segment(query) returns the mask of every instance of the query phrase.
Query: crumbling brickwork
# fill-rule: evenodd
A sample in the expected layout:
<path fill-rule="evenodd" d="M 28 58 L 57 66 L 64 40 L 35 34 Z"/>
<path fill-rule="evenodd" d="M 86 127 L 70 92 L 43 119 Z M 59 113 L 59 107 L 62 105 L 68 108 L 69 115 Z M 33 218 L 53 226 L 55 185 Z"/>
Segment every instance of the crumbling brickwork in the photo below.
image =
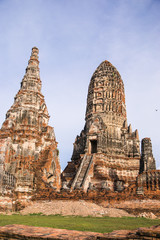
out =
<path fill-rule="evenodd" d="M 149 138 L 144 138 L 143 140 L 142 138 L 141 149 L 141 156 L 140 169 L 140 173 L 145 172 L 143 171 L 155 170 L 156 168 L 155 160 L 152 153 L 152 148 L 151 139 Z"/>
<path fill-rule="evenodd" d="M 14 103 L 8 111 L 4 122 L 0 131 L 0 175 L 3 176 L 3 188 L 10 180 L 10 185 L 13 185 L 11 180 L 16 179 L 16 185 L 14 181 L 15 188 L 15 192 L 28 193 L 33 194 L 40 185 L 46 183 L 53 189 L 59 190 L 61 184 L 60 179 L 60 167 L 57 147 L 57 143 L 55 138 L 54 129 L 48 125 L 49 117 L 48 111 L 45 102 L 44 97 L 41 92 L 41 82 L 39 72 L 38 48 L 34 47 L 31 54 L 25 74 L 21 83 L 20 89 L 14 99 Z"/>
<path fill-rule="evenodd" d="M 137 194 L 143 194 L 148 192 L 152 192 L 153 191 L 158 193 L 156 194 L 160 194 L 160 170 L 147 170 L 149 171 L 144 171 L 144 172 L 138 175 L 137 180 Z"/>
<path fill-rule="evenodd" d="M 92 77 L 89 85 L 87 101 L 86 118 L 85 126 L 80 135 L 76 137 L 72 158 L 72 161 L 68 165 L 62 174 L 62 178 L 65 185 L 72 189 L 79 188 L 87 189 L 104 188 L 114 191 L 120 191 L 129 186 L 130 183 L 134 182 L 139 173 L 140 159 L 140 151 L 138 131 L 136 129 L 133 133 L 131 125 L 128 126 L 127 121 L 125 100 L 124 85 L 120 75 L 116 68 L 108 61 L 104 61 L 99 66 L 94 73 Z"/>

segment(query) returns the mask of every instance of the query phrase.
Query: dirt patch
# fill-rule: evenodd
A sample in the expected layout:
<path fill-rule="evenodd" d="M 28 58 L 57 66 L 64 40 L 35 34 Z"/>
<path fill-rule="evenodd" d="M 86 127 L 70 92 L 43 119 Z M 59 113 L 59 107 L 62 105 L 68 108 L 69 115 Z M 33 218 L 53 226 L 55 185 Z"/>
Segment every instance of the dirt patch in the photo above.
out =
<path fill-rule="evenodd" d="M 54 200 L 52 201 L 41 201 L 33 202 L 28 206 L 19 212 L 24 215 L 28 214 L 39 213 L 41 213 L 47 215 L 54 215 L 58 214 L 66 216 L 67 215 L 91 216 L 98 217 L 106 216 L 113 217 L 124 217 L 122 216 L 130 217 L 134 217 L 134 215 L 132 214 L 127 213 L 125 210 L 113 208 L 105 208 L 94 203 L 89 202 L 82 200 L 76 201 Z"/>

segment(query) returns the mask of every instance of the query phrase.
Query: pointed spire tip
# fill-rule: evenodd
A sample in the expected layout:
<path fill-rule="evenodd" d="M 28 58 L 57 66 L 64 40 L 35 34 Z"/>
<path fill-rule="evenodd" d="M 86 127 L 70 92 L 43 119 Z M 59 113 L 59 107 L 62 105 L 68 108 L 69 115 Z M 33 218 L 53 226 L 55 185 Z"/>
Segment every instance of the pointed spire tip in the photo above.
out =
<path fill-rule="evenodd" d="M 38 56 L 39 52 L 39 49 L 37 47 L 33 47 L 32 50 L 32 54 L 36 53 Z"/>
<path fill-rule="evenodd" d="M 40 50 L 35 46 L 32 48 L 32 50 L 37 49 L 35 50 Z"/>

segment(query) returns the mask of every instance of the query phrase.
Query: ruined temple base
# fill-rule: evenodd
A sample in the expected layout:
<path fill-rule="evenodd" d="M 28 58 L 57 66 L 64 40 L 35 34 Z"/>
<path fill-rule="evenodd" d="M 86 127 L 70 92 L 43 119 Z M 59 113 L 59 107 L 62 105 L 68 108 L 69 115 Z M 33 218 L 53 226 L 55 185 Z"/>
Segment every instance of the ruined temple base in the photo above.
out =
<path fill-rule="evenodd" d="M 0 204 L 1 208 L 0 213 L 7 214 L 14 214 L 17 210 L 20 214 L 25 215 L 36 213 L 36 214 L 41 213 L 45 215 L 54 215 L 59 214 L 65 216 L 71 215 L 78 216 L 86 216 L 101 217 L 105 216 L 114 217 L 143 217 L 153 219 L 160 219 L 160 211 L 159 213 L 160 205 L 160 200 L 150 199 L 135 199 L 131 200 L 118 199 L 102 200 L 97 203 L 92 200 L 77 200 L 73 199 L 67 200 L 69 199 L 45 200 L 41 200 L 31 201 L 26 203 L 18 201 L 16 202 L 11 199 L 5 197 L 0 199 Z"/>
<path fill-rule="evenodd" d="M 130 186 L 129 190 L 124 191 L 120 193 L 118 192 L 108 192 L 102 189 L 96 190 L 91 190 L 87 192 L 80 190 L 62 190 L 58 192 L 54 191 L 49 186 L 45 188 L 38 189 L 34 194 L 24 193 L 23 194 L 17 193 L 13 193 L 9 195 L 0 195 L 0 212 L 15 211 L 19 211 L 32 203 L 39 201 L 55 201 L 53 200 L 78 201 L 82 200 L 85 201 L 92 202 L 104 207 L 111 207 L 119 209 L 127 210 L 127 213 L 134 214 L 135 209 L 138 209 L 138 213 L 137 211 L 136 214 L 149 211 L 149 208 L 157 216 L 157 209 L 160 209 L 160 190 L 152 191 L 145 191 L 145 188 L 143 194 L 137 194 L 136 191 L 135 185 Z M 158 217 L 160 217 L 159 213 Z"/>
<path fill-rule="evenodd" d="M 60 229 L 46 228 L 42 227 L 38 227 L 19 225 L 8 225 L 6 226 L 0 227 L 0 239 L 10 239 L 14 240 L 19 239 L 19 240 L 28 239 L 37 240 L 35 239 L 42 240 L 40 239 L 61 240 L 75 240 L 73 239 L 80 240 L 108 240 L 131 239 L 129 240 L 142 239 L 147 240 L 160 239 L 160 226 L 154 226 L 150 228 L 140 228 L 136 230 L 122 230 L 114 231 L 111 233 L 107 233 L 101 234 L 103 233 L 88 232 L 84 232 L 72 230 Z"/>

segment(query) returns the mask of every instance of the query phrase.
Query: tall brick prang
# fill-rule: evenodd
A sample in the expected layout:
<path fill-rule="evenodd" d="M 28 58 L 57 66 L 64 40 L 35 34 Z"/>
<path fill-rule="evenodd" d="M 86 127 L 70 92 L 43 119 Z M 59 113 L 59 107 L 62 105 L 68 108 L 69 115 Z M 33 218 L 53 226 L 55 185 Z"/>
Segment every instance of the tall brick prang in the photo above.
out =
<path fill-rule="evenodd" d="M 26 71 L 22 81 L 20 89 L 14 99 L 14 103 L 8 111 L 4 122 L 0 131 L 0 159 L 1 191 L 6 191 L 7 187 L 11 189 L 12 186 L 16 192 L 23 193 L 28 193 L 33 194 L 38 189 L 47 184 L 55 190 L 60 188 L 60 167 L 57 147 L 57 143 L 55 138 L 54 129 L 48 125 L 49 116 L 44 97 L 41 92 L 42 83 L 40 79 L 38 55 L 39 51 L 37 47 L 33 47 Z"/>
<path fill-rule="evenodd" d="M 108 61 L 104 61 L 99 66 L 94 73 L 92 77 L 89 85 L 87 101 L 86 116 L 85 120 L 86 120 L 85 126 L 80 135 L 76 137 L 72 158 L 62 175 L 64 186 L 73 189 L 81 189 L 85 190 L 90 189 L 107 189 L 113 191 L 121 191 L 135 181 L 139 173 L 140 159 L 140 148 L 138 130 L 132 131 L 132 126 L 127 124 L 127 120 L 125 100 L 124 85 L 120 75 L 116 68 Z"/>

